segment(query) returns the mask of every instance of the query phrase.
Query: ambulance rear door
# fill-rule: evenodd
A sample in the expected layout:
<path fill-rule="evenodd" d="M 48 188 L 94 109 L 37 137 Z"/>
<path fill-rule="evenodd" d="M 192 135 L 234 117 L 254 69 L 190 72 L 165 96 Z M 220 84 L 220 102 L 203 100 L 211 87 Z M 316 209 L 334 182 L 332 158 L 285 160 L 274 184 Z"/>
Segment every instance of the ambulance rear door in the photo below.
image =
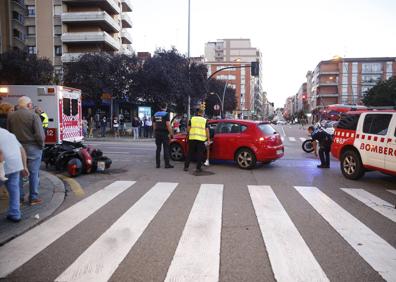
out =
<path fill-rule="evenodd" d="M 388 132 L 388 136 L 386 141 L 387 151 L 385 155 L 385 168 L 386 170 L 391 172 L 396 173 L 396 113 L 393 113 L 393 118 L 390 124 Z"/>
<path fill-rule="evenodd" d="M 65 87 L 63 87 L 62 92 L 62 97 L 59 101 L 60 117 L 60 137 L 61 141 L 78 142 L 82 141 L 83 138 L 82 133 L 82 120 L 81 97 L 81 90 Z"/>

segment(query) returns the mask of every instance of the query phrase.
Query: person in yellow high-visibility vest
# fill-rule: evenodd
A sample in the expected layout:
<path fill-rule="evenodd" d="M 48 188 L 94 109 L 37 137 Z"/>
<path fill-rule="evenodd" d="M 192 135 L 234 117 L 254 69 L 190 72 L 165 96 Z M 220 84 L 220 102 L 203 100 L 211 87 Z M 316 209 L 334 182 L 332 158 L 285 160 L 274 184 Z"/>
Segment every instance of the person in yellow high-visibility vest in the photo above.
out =
<path fill-rule="evenodd" d="M 192 117 L 189 122 L 187 130 L 188 136 L 188 143 L 189 149 L 186 155 L 184 167 L 184 171 L 188 171 L 190 161 L 195 153 L 197 158 L 196 172 L 201 172 L 202 161 L 205 148 L 205 143 L 206 141 L 210 142 L 209 127 L 208 129 L 207 119 L 203 118 L 204 109 L 199 109 L 196 116 Z"/>
<path fill-rule="evenodd" d="M 42 123 L 42 126 L 45 134 L 46 136 L 47 132 L 49 122 L 49 118 L 48 116 L 40 107 L 36 106 L 34 109 L 36 113 L 37 114 L 39 115 Z"/>

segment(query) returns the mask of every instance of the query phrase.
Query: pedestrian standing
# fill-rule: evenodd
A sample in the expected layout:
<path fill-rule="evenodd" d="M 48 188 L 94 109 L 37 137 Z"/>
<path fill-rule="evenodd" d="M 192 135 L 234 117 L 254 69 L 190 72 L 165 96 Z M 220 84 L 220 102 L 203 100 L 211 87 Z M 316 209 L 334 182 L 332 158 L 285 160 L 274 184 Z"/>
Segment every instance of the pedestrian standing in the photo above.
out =
<path fill-rule="evenodd" d="M 314 129 L 313 125 L 308 128 L 308 132 L 311 136 L 313 141 L 314 142 L 318 141 L 319 145 L 319 156 L 321 163 L 322 164 L 316 166 L 319 168 L 330 168 L 330 153 L 332 141 L 332 137 L 330 134 L 323 130 L 314 130 Z"/>
<path fill-rule="evenodd" d="M 107 136 L 106 135 L 107 119 L 105 115 L 104 115 L 101 120 L 101 136 L 103 137 Z"/>
<path fill-rule="evenodd" d="M 83 136 L 86 137 L 87 137 L 88 131 L 88 122 L 86 118 L 84 116 L 82 122 L 82 126 Z"/>
<path fill-rule="evenodd" d="M 153 125 L 151 117 L 148 117 L 146 121 L 147 131 L 148 132 L 147 134 L 148 136 L 146 137 L 151 138 L 152 138 L 153 130 Z"/>
<path fill-rule="evenodd" d="M 124 115 L 121 113 L 120 113 L 118 118 L 120 126 L 119 129 L 120 135 L 123 136 L 125 135 L 125 122 Z"/>
<path fill-rule="evenodd" d="M 41 163 L 42 153 L 45 143 L 45 137 L 40 117 L 32 111 L 33 107 L 31 99 L 26 96 L 18 98 L 18 110 L 8 115 L 7 124 L 9 131 L 15 135 L 18 141 L 22 144 L 27 156 L 27 165 L 29 172 L 29 201 L 30 205 L 42 204 L 42 201 L 39 197 L 39 172 Z M 23 181 L 20 181 L 20 192 L 21 202 L 24 202 L 24 198 Z"/>
<path fill-rule="evenodd" d="M 22 177 L 29 177 L 29 172 L 27 166 L 27 159 L 25 151 L 21 144 L 17 140 L 15 135 L 0 127 L 0 161 L 4 161 L 4 170 L 6 179 L 0 180 L 0 186 L 2 182 L 4 182 L 8 192 L 9 205 L 8 206 L 7 219 L 13 222 L 18 222 L 21 220 L 20 201 L 20 176 L 22 171 Z"/>
<path fill-rule="evenodd" d="M 170 138 L 172 137 L 172 130 L 170 124 L 170 117 L 168 111 L 167 113 L 167 108 L 166 104 L 161 104 L 161 110 L 155 113 L 153 119 L 154 121 L 153 126 L 155 138 L 156 148 L 156 168 L 160 168 L 160 159 L 161 147 L 163 147 L 163 153 L 165 164 L 165 168 L 172 168 L 174 167 L 170 164 L 169 145 Z"/>
<path fill-rule="evenodd" d="M 133 135 L 133 139 L 135 139 L 135 140 L 139 138 L 139 121 L 137 117 L 133 117 L 132 122 Z"/>
<path fill-rule="evenodd" d="M 201 172 L 202 160 L 205 148 L 205 143 L 207 140 L 210 145 L 210 140 L 209 129 L 207 121 L 203 116 L 204 112 L 202 109 L 199 109 L 196 116 L 192 117 L 188 124 L 187 130 L 188 138 L 188 144 L 189 148 L 187 156 L 185 160 L 184 171 L 188 171 L 190 161 L 193 157 L 195 153 L 197 158 L 196 172 Z"/>
<path fill-rule="evenodd" d="M 113 125 L 114 137 L 120 137 L 119 132 L 119 122 L 117 117 L 114 117 L 113 120 Z"/>
<path fill-rule="evenodd" d="M 90 115 L 88 119 L 88 129 L 89 133 L 88 134 L 88 138 L 92 138 L 94 137 L 93 134 L 95 124 L 94 119 L 92 115 Z"/>

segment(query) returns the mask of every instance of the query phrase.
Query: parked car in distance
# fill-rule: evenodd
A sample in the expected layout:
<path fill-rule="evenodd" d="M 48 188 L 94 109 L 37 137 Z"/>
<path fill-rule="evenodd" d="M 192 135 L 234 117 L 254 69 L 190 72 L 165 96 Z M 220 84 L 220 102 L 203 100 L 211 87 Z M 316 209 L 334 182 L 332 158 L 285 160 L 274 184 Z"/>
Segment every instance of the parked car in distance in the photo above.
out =
<path fill-rule="evenodd" d="M 221 120 L 209 120 L 208 123 L 210 130 L 212 143 L 210 149 L 210 160 L 228 160 L 235 161 L 240 168 L 245 169 L 249 169 L 254 168 L 257 162 L 269 163 L 278 159 L 284 155 L 284 147 L 280 136 L 272 126 L 267 122 L 260 122 L 245 120 L 238 120 L 225 119 Z M 170 154 L 173 161 L 182 161 L 188 152 L 188 142 L 186 134 L 182 133 L 174 136 L 170 144 Z"/>

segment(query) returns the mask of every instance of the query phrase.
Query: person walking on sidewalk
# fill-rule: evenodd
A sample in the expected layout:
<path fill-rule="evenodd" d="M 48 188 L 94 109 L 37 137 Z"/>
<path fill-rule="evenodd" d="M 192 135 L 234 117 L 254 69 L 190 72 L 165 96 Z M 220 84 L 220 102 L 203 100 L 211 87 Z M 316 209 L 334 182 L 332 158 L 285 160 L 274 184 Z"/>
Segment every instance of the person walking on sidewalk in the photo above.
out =
<path fill-rule="evenodd" d="M 101 128 L 101 137 L 105 137 L 106 135 L 107 119 L 105 115 L 104 115 L 101 120 L 101 124 L 100 122 Z"/>
<path fill-rule="evenodd" d="M 5 173 L 7 180 L 4 182 L 8 192 L 9 196 L 9 205 L 7 215 L 7 219 L 13 222 L 18 222 L 21 220 L 20 201 L 20 190 L 19 186 L 21 171 L 23 177 L 29 176 L 29 172 L 27 168 L 27 159 L 26 154 L 24 149 L 15 136 L 15 135 L 4 129 L 0 127 L 0 160 L 4 160 L 4 167 Z M 0 179 L 0 186 L 2 181 Z"/>
<path fill-rule="evenodd" d="M 167 108 L 166 104 L 161 104 L 161 111 L 154 113 L 154 121 L 153 126 L 155 138 L 156 148 L 156 168 L 160 168 L 160 158 L 161 148 L 163 145 L 163 152 L 165 163 L 165 168 L 174 168 L 170 163 L 169 144 L 170 139 L 172 136 L 172 130 L 170 124 L 170 118 L 169 113 L 166 112 Z"/>
<path fill-rule="evenodd" d="M 210 145 L 210 140 L 209 129 L 207 121 L 203 116 L 204 111 L 201 109 L 199 109 L 196 116 L 192 117 L 187 127 L 188 141 L 189 150 L 185 162 L 184 167 L 184 171 L 188 171 L 190 161 L 195 153 L 197 158 L 196 172 L 201 172 L 202 160 L 205 148 L 205 143 L 207 140 Z"/>
<path fill-rule="evenodd" d="M 29 172 L 29 201 L 30 205 L 42 204 L 42 201 L 39 197 L 39 173 L 42 157 L 42 153 L 45 143 L 45 136 L 40 117 L 32 111 L 33 107 L 31 99 L 26 96 L 18 98 L 18 110 L 12 113 L 8 117 L 7 124 L 9 131 L 15 135 L 18 141 L 22 144 L 27 156 L 27 165 Z M 23 181 L 20 181 L 20 193 L 21 201 L 24 202 L 24 196 Z"/>
<path fill-rule="evenodd" d="M 115 117 L 117 116 L 113 117 L 113 125 L 114 137 L 117 138 L 115 137 L 120 137 L 119 132 L 119 122 L 117 117 Z"/>

